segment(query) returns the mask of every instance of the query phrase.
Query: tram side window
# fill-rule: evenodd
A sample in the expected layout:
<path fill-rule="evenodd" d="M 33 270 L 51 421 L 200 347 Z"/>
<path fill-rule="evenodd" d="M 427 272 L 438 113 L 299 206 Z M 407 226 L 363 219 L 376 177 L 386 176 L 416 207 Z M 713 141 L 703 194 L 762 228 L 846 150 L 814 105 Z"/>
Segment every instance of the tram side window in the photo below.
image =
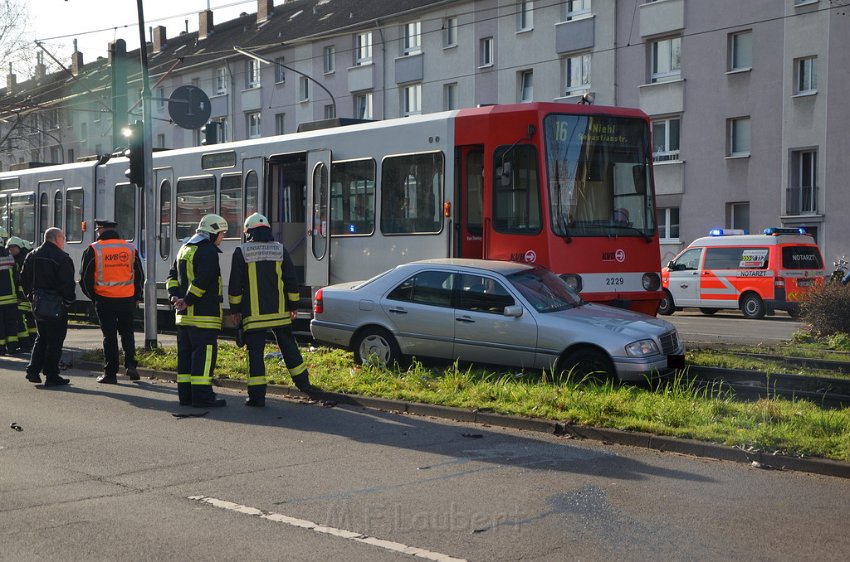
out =
<path fill-rule="evenodd" d="M 176 239 L 181 240 L 190 237 L 194 234 L 201 218 L 206 214 L 215 213 L 215 180 L 213 176 L 199 178 L 179 179 L 177 183 L 176 203 L 177 209 Z"/>
<path fill-rule="evenodd" d="M 386 158 L 382 164 L 381 187 L 381 231 L 385 234 L 424 233 L 439 233 L 442 227 L 442 205 L 444 178 L 444 155 L 439 153 L 409 155 Z"/>
<path fill-rule="evenodd" d="M 0 226 L 7 226 L 9 223 L 9 201 L 8 196 L 4 195 L 0 195 Z"/>
<path fill-rule="evenodd" d="M 63 228 L 63 194 L 61 191 L 57 191 L 54 195 L 54 217 L 53 226 L 59 228 Z"/>
<path fill-rule="evenodd" d="M 117 231 L 127 240 L 133 240 L 136 229 L 135 218 L 136 220 L 136 206 L 135 197 L 137 189 L 134 184 L 127 184 L 115 185 L 114 200 L 114 219 L 118 224 Z"/>
<path fill-rule="evenodd" d="M 240 174 L 233 175 L 222 175 L 220 182 L 219 207 L 220 211 L 219 214 L 227 221 L 228 227 L 227 238 L 241 238 L 244 219 L 242 215 L 242 179 Z"/>
<path fill-rule="evenodd" d="M 40 213 L 39 232 L 41 233 L 45 232 L 49 228 L 50 224 L 49 220 L 50 214 L 49 198 L 47 193 L 41 193 L 40 197 L 39 208 Z M 37 242 L 34 239 L 33 242 Z"/>
<path fill-rule="evenodd" d="M 483 179 L 483 168 L 484 164 L 483 159 L 484 155 L 482 150 L 476 149 L 468 153 L 466 165 L 467 179 L 467 194 L 466 215 L 467 227 L 470 233 L 480 235 L 483 230 L 483 194 L 484 190 Z"/>
<path fill-rule="evenodd" d="M 259 190 L 258 185 L 258 174 L 253 170 L 248 172 L 245 179 L 245 205 L 244 216 L 246 217 L 258 211 L 258 194 Z"/>
<path fill-rule="evenodd" d="M 493 224 L 496 231 L 510 233 L 538 233 L 542 226 L 537 149 L 531 145 L 516 145 L 508 147 L 501 147 L 495 151 L 494 157 L 493 216 Z"/>
<path fill-rule="evenodd" d="M 15 235 L 25 240 L 35 241 L 35 197 L 33 192 L 14 194 L 11 197 L 11 203 L 9 227 L 10 235 Z"/>
<path fill-rule="evenodd" d="M 332 164 L 331 205 L 331 231 L 332 235 L 370 234 L 374 232 L 375 224 L 374 216 L 375 202 L 375 164 L 373 160 L 356 161 L 336 163 Z"/>
<path fill-rule="evenodd" d="M 160 186 L 160 255 L 163 259 L 167 259 L 170 253 L 171 237 L 170 238 L 171 228 L 171 182 L 165 179 Z"/>
<path fill-rule="evenodd" d="M 66 190 L 65 212 L 66 218 L 66 227 L 65 232 L 66 238 L 66 242 L 81 242 L 83 233 L 82 228 L 82 223 L 84 219 L 83 211 L 84 207 L 84 191 L 80 188 Z"/>

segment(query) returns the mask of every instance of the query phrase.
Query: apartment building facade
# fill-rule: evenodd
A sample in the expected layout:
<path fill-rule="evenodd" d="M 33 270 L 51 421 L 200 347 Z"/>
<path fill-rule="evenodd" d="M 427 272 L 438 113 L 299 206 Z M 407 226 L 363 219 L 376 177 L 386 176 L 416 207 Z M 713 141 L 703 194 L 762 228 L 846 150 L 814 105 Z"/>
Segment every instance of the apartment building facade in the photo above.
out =
<path fill-rule="evenodd" d="M 842 183 L 850 174 L 850 159 L 844 157 L 850 141 L 844 127 L 850 107 L 840 96 L 850 85 L 850 0 L 539 0 L 391 1 L 257 0 L 256 12 L 216 24 L 213 11 L 198 13 L 198 31 L 172 34 L 162 26 L 152 29 L 147 47 L 151 74 L 154 148 L 197 146 L 204 140 L 200 129 L 185 130 L 170 122 L 167 99 L 178 86 L 195 85 L 210 96 L 213 122 L 220 124 L 219 141 L 292 133 L 300 123 L 332 117 L 383 119 L 491 104 L 543 101 L 576 103 L 589 95 L 596 104 L 640 107 L 652 117 L 659 228 L 662 235 L 662 262 L 713 227 L 740 228 L 755 232 L 770 226 L 804 226 L 814 233 L 827 257 L 850 252 L 848 220 L 837 211 L 849 205 L 850 191 Z M 39 74 L 20 84 L 10 75 L 0 97 L 0 165 L 4 170 L 33 161 L 58 163 L 122 148 L 116 125 L 140 117 L 138 65 L 127 71 L 128 118 L 112 118 L 112 59 L 100 59 L 86 65 L 76 52 L 69 73 Z"/>

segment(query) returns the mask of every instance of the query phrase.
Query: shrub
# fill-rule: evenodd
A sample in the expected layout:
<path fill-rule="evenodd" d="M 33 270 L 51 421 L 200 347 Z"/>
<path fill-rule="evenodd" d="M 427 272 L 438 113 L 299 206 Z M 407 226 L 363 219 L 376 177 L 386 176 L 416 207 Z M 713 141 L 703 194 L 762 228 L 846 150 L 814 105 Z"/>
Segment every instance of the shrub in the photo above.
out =
<path fill-rule="evenodd" d="M 850 334 L 850 288 L 836 284 L 828 284 L 813 289 L 801 302 L 801 319 L 807 326 L 807 330 L 813 335 L 819 338 L 834 336 L 838 334 Z"/>

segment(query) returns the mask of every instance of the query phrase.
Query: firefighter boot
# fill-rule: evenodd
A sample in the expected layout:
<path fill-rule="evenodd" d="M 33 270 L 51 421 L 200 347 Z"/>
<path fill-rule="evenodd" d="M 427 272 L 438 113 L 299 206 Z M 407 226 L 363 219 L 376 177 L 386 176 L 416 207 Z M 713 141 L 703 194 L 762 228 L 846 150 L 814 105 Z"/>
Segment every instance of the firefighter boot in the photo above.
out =
<path fill-rule="evenodd" d="M 191 383 L 186 382 L 186 383 L 177 383 L 178 390 L 178 394 L 179 404 L 182 406 L 188 406 L 192 404 L 192 392 Z"/>
<path fill-rule="evenodd" d="M 265 400 L 267 385 L 263 384 L 264 385 L 254 385 L 248 387 L 248 398 L 245 402 L 245 406 L 256 407 L 265 407 Z"/>
<path fill-rule="evenodd" d="M 320 393 L 320 389 L 310 384 L 308 372 L 305 372 L 292 377 L 293 382 L 300 391 L 312 398 Z"/>

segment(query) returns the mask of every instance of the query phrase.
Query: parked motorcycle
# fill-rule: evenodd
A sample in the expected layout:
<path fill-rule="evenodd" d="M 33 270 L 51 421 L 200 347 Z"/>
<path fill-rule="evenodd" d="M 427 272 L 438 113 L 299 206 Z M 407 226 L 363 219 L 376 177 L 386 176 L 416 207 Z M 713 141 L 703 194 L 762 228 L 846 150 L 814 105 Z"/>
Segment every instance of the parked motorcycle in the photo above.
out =
<path fill-rule="evenodd" d="M 844 255 L 833 262 L 833 271 L 827 282 L 828 284 L 839 283 L 844 286 L 848 285 L 850 282 L 850 264 Z"/>

